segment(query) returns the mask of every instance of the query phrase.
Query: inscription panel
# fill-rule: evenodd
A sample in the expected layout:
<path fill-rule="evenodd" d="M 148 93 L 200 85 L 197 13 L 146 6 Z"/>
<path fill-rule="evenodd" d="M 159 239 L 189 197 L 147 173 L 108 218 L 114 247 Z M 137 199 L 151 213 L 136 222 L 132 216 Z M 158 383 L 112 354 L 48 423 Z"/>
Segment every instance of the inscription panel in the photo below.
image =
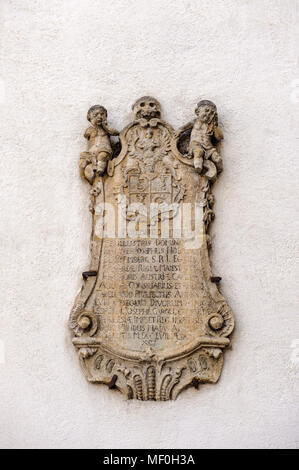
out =
<path fill-rule="evenodd" d="M 134 349 L 142 351 L 145 345 L 152 346 L 158 349 L 166 348 L 175 344 L 179 344 L 184 340 L 203 334 L 203 324 L 198 305 L 194 301 L 195 297 L 200 302 L 203 296 L 199 287 L 202 283 L 199 270 L 185 270 L 186 264 L 183 260 L 185 255 L 181 240 L 173 239 L 142 240 L 110 240 L 104 242 L 103 269 L 103 279 L 97 296 L 98 300 L 97 312 L 102 326 L 102 333 L 106 340 L 118 344 L 119 341 L 128 348 L 133 345 Z M 190 252 L 188 257 L 194 259 L 190 262 L 195 266 L 200 262 L 197 253 Z M 111 266 L 115 267 L 112 272 Z"/>

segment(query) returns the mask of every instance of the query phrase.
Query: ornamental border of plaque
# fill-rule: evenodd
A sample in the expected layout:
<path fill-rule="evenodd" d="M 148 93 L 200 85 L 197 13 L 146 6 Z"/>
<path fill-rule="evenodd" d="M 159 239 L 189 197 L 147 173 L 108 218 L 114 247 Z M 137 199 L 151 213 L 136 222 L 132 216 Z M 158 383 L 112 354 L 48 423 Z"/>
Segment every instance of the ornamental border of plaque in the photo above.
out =
<path fill-rule="evenodd" d="M 109 129 L 105 120 L 102 135 L 106 134 L 106 148 L 102 146 L 100 155 L 107 154 L 105 170 L 98 171 L 94 166 L 94 177 L 90 177 L 86 163 L 86 153 L 80 155 L 85 162 L 81 167 L 81 175 L 90 183 L 92 221 L 91 244 L 91 263 L 89 271 L 83 272 L 83 286 L 76 299 L 70 315 L 69 326 L 72 332 L 72 341 L 78 353 L 80 364 L 88 381 L 95 384 L 106 384 L 111 389 L 117 389 L 129 399 L 165 401 L 176 398 L 181 391 L 190 386 L 198 388 L 200 384 L 217 382 L 220 376 L 223 364 L 223 352 L 230 344 L 230 336 L 234 328 L 234 319 L 231 310 L 219 289 L 220 278 L 212 275 L 209 258 L 209 250 L 211 246 L 211 240 L 208 234 L 210 224 L 214 217 L 212 187 L 222 169 L 218 161 L 219 153 L 215 153 L 215 162 L 210 158 L 214 150 L 204 149 L 203 168 L 195 169 L 195 158 L 199 156 L 190 150 L 190 136 L 196 121 L 192 121 L 174 132 L 172 126 L 161 119 L 161 105 L 155 98 L 145 96 L 136 101 L 132 108 L 135 113 L 135 119 L 120 132 Z M 127 135 L 134 126 L 157 129 L 167 129 L 169 142 L 165 144 L 167 148 L 162 157 L 164 166 L 171 170 L 171 165 L 177 161 L 197 172 L 199 180 L 199 193 L 198 198 L 203 208 L 204 246 L 200 250 L 200 266 L 206 289 L 216 307 L 216 311 L 210 312 L 206 318 L 205 334 L 184 344 L 180 350 L 175 346 L 164 351 L 157 351 L 151 347 L 145 347 L 143 351 L 134 351 L 124 347 L 107 344 L 97 337 L 101 324 L 100 316 L 87 306 L 95 291 L 101 267 L 102 246 L 103 240 L 96 241 L 94 237 L 96 203 L 104 201 L 104 189 L 106 178 L 113 178 L 116 167 L 127 157 L 130 150 Z M 119 144 L 111 140 L 111 135 L 119 135 Z M 155 114 L 148 104 L 154 104 Z M 112 152 L 106 151 L 110 144 Z M 140 103 L 145 103 L 145 107 L 140 108 Z M 212 103 L 208 101 L 202 101 L 198 106 L 202 103 Z M 218 117 L 216 112 L 216 118 L 218 127 Z M 220 147 L 215 143 L 215 149 Z"/>

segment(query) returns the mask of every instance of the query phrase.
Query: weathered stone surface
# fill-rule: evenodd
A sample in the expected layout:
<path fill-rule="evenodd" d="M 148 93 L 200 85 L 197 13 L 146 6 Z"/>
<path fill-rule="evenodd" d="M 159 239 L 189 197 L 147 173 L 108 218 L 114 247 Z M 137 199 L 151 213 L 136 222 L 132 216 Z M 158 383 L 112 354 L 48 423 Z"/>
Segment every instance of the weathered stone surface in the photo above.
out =
<path fill-rule="evenodd" d="M 84 373 L 90 382 L 106 384 L 123 392 L 127 397 L 142 400 L 174 400 L 180 391 L 190 385 L 197 386 L 201 383 L 216 383 L 220 375 L 223 362 L 223 351 L 229 344 L 229 338 L 234 326 L 232 312 L 219 290 L 211 271 L 208 250 L 210 246 L 208 227 L 214 216 L 212 186 L 222 168 L 222 160 L 216 145 L 223 138 L 218 123 L 216 106 L 208 100 L 200 102 L 196 109 L 196 119 L 175 132 L 172 127 L 161 119 L 161 106 L 153 97 L 141 97 L 133 106 L 135 120 L 124 128 L 119 135 L 121 150 L 117 152 L 118 146 L 110 140 L 110 135 L 118 135 L 117 131 L 108 129 L 106 109 L 100 106 L 92 107 L 87 116 L 92 125 L 84 134 L 89 141 L 88 151 L 81 154 L 80 165 L 82 174 L 90 184 L 92 223 L 90 271 L 85 273 L 82 290 L 76 299 L 70 318 L 73 339 Z"/>

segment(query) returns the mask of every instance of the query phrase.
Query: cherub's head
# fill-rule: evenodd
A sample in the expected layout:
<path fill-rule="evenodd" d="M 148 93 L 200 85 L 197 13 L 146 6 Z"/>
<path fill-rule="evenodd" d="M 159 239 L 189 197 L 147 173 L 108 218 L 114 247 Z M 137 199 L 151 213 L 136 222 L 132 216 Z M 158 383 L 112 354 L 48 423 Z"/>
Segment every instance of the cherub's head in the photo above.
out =
<path fill-rule="evenodd" d="M 217 110 L 216 105 L 212 102 L 208 100 L 201 100 L 197 105 L 195 112 L 199 119 L 203 122 L 210 124 L 217 115 Z"/>
<path fill-rule="evenodd" d="M 159 118 L 161 115 L 161 108 L 160 103 L 154 98 L 149 96 L 145 96 L 139 99 L 133 104 L 132 109 L 135 115 L 136 119 L 144 118 L 148 120 L 152 118 Z"/>
<path fill-rule="evenodd" d="M 92 125 L 96 127 L 97 126 L 102 125 L 102 123 L 106 124 L 107 120 L 107 112 L 106 108 L 100 105 L 93 105 L 88 111 L 87 115 L 87 119 Z"/>

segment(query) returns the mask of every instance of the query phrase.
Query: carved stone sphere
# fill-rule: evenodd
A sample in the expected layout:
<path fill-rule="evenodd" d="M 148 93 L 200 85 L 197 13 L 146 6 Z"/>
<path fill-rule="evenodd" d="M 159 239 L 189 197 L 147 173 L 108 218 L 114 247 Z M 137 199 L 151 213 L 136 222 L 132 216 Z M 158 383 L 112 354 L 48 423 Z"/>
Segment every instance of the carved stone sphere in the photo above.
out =
<path fill-rule="evenodd" d="M 86 316 L 82 316 L 78 321 L 79 326 L 83 329 L 85 329 L 89 327 L 91 322 L 90 323 L 90 319 Z"/>
<path fill-rule="evenodd" d="M 213 330 L 217 330 L 221 329 L 224 323 L 224 319 L 219 315 L 217 314 L 213 316 L 209 319 L 209 325 Z"/>

